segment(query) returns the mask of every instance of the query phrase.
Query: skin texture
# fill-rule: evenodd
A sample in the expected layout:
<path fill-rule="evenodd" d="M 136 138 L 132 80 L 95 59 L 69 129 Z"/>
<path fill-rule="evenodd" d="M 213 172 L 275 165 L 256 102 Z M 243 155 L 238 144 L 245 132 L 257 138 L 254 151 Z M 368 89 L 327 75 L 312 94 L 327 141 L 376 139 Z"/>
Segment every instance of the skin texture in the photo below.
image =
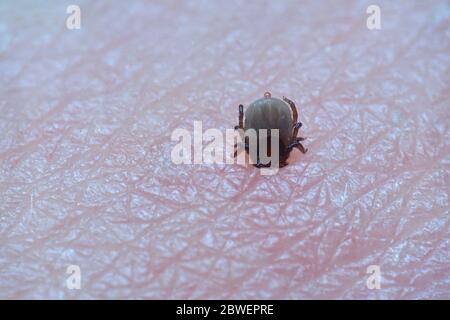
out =
<path fill-rule="evenodd" d="M 450 10 L 447 1 L 381 1 L 381 30 L 366 29 L 368 2 L 342 1 L 151 1 L 145 2 L 81 1 L 81 30 L 67 30 L 65 25 L 67 1 L 1 1 L 0 6 L 0 298 L 12 299 L 35 298 L 160 298 L 391 299 L 450 298 L 449 166 Z M 179 127 L 192 131 L 194 121 L 203 121 L 203 128 L 234 128 L 238 106 L 259 99 L 266 90 L 276 97 L 287 96 L 297 104 L 302 135 L 307 136 L 308 154 L 292 151 L 288 165 L 273 176 L 261 176 L 257 168 L 234 165 L 175 165 L 170 161 L 172 131 Z M 78 264 L 82 275 L 81 290 L 66 289 L 66 267 Z M 368 265 L 381 266 L 381 290 L 369 290 L 366 285 Z"/>

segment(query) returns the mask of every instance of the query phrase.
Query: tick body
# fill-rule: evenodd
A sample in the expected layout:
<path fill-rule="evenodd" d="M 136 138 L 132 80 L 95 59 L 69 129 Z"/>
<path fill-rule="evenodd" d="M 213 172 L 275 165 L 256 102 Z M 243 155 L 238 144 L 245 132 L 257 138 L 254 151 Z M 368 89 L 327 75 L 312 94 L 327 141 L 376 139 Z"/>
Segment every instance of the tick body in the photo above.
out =
<path fill-rule="evenodd" d="M 297 148 L 303 153 L 308 152 L 301 143 L 306 138 L 297 137 L 298 131 L 302 124 L 301 122 L 298 122 L 298 115 L 295 103 L 283 96 L 283 100 L 271 97 L 270 93 L 266 92 L 263 98 L 257 100 L 250 104 L 245 112 L 245 124 L 244 121 L 244 109 L 242 105 L 239 105 L 239 125 L 234 129 L 242 129 L 244 133 L 246 130 L 253 129 L 256 131 L 259 140 L 259 129 L 267 129 L 270 137 L 270 129 L 279 129 L 279 167 L 287 166 L 287 159 L 293 148 Z M 258 158 L 255 167 L 265 167 L 270 165 L 261 165 Z M 246 139 L 245 146 L 246 153 L 249 151 L 248 141 Z M 237 157 L 237 149 L 233 155 Z M 268 148 L 270 154 L 270 144 Z"/>

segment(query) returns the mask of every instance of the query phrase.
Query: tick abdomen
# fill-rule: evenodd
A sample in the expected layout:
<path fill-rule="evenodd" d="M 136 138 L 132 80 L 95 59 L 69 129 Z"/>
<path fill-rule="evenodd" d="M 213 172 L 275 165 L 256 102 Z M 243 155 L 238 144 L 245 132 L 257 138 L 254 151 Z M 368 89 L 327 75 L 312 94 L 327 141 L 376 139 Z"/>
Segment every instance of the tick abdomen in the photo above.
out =
<path fill-rule="evenodd" d="M 279 134 L 280 142 L 286 147 L 291 141 L 292 132 L 293 128 L 291 111 L 289 105 L 282 100 L 275 98 L 261 98 L 250 104 L 245 113 L 245 124 L 244 126 L 245 130 L 251 129 L 255 129 L 258 134 L 260 129 L 279 129 Z M 267 134 L 270 135 L 270 130 Z"/>

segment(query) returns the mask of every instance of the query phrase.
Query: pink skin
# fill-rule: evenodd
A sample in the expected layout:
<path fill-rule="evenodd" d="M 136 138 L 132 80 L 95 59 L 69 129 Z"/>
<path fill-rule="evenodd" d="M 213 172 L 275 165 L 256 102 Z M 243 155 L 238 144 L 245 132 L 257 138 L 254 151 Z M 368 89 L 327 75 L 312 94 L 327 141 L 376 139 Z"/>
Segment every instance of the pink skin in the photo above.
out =
<path fill-rule="evenodd" d="M 447 1 L 379 1 L 383 29 L 372 32 L 365 27 L 369 2 L 315 1 L 301 4 L 297 1 L 239 2 L 239 8 L 230 1 L 142 2 L 78 1 L 82 12 L 82 30 L 68 31 L 65 26 L 67 2 L 42 3 L 9 1 L 0 6 L 0 298 L 258 298 L 297 299 L 301 298 L 388 299 L 450 298 L 449 165 L 450 21 Z M 285 95 L 297 103 L 307 154 L 293 150 L 288 165 L 273 176 L 261 176 L 258 169 L 233 165 L 174 165 L 170 159 L 172 131 L 177 128 L 192 130 L 194 120 L 203 121 L 203 128 L 233 128 L 238 123 L 238 104 L 246 106 L 267 92 L 278 98 Z M 66 289 L 66 267 L 73 264 L 81 266 L 82 284 L 81 290 Z M 381 266 L 381 290 L 368 290 L 366 268 L 371 265 Z"/>

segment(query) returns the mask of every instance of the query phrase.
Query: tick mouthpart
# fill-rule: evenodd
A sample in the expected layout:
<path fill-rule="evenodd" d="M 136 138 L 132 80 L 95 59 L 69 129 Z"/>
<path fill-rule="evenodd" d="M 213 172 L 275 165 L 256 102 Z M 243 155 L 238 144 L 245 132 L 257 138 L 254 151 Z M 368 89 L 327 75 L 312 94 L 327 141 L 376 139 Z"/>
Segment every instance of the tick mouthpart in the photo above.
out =
<path fill-rule="evenodd" d="M 264 98 L 269 99 L 267 98 L 271 98 L 271 93 L 267 91 L 267 92 L 264 93 Z"/>

